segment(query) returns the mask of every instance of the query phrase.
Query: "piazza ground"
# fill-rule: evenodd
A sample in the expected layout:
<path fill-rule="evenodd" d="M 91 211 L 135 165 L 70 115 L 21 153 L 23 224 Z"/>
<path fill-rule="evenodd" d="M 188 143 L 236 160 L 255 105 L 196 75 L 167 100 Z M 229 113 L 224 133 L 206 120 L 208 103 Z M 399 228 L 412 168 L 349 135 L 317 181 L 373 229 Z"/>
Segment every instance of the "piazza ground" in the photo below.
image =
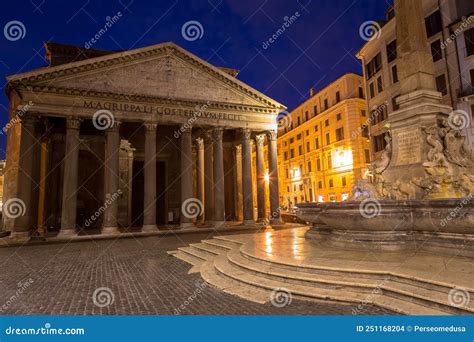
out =
<path fill-rule="evenodd" d="M 196 295 L 180 312 L 185 315 L 351 315 L 352 306 L 332 303 L 303 301 L 293 299 L 290 305 L 281 308 L 275 307 L 269 302 L 265 304 L 257 304 L 222 292 L 203 282 L 199 274 L 187 274 L 191 266 L 168 255 L 167 252 L 210 237 L 208 233 L 174 235 L 171 231 L 168 236 L 163 236 L 52 244 L 31 246 L 0 248 L 0 307 L 3 315 L 160 315 L 173 315 L 180 306 L 191 296 Z M 101 287 L 109 287 L 114 295 L 114 302 L 110 305 L 102 308 L 95 305 L 92 298 L 94 291 Z M 394 313 L 372 306 L 365 306 L 363 314 L 374 315 Z M 19 295 L 17 291 L 27 282 L 31 283 Z M 198 287 L 203 291 L 197 291 Z"/>

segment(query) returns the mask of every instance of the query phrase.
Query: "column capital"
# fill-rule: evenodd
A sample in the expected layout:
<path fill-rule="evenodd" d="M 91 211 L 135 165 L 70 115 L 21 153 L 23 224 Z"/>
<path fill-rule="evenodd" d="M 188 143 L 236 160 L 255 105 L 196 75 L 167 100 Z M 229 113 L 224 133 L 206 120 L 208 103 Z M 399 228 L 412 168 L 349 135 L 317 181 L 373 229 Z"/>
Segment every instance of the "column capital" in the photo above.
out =
<path fill-rule="evenodd" d="M 80 129 L 80 124 L 82 120 L 83 119 L 75 118 L 77 117 L 66 118 L 66 123 L 67 129 Z"/>
<path fill-rule="evenodd" d="M 221 127 L 212 129 L 212 137 L 213 139 L 221 141 L 223 136 L 223 128 L 219 128 Z"/>
<path fill-rule="evenodd" d="M 146 133 L 156 133 L 156 131 L 158 124 L 155 122 L 145 122 L 144 124 L 146 131 Z"/>
<path fill-rule="evenodd" d="M 116 132 L 118 131 L 120 126 L 122 122 L 119 120 L 113 120 L 112 122 L 111 120 L 109 127 L 107 129 L 108 132 Z"/>
<path fill-rule="evenodd" d="M 278 136 L 278 134 L 277 130 L 271 130 L 267 132 L 268 139 L 271 141 L 273 141 L 277 140 Z"/>
<path fill-rule="evenodd" d="M 263 135 L 259 135 L 255 136 L 255 140 L 257 147 L 263 147 L 265 139 L 265 135 L 261 134 Z"/>
<path fill-rule="evenodd" d="M 185 124 L 180 127 L 180 132 L 181 130 L 182 134 L 191 134 L 192 132 L 192 126 L 186 123 L 187 124 Z"/>
<path fill-rule="evenodd" d="M 204 148 L 204 139 L 202 138 L 198 138 L 194 141 L 196 141 L 196 148 L 199 150 Z"/>
<path fill-rule="evenodd" d="M 22 125 L 24 125 L 32 127 L 38 123 L 39 122 L 39 118 L 37 116 L 27 115 L 22 117 L 21 116 L 20 122 L 21 120 Z"/>
<path fill-rule="evenodd" d="M 245 141 L 252 139 L 251 138 L 252 131 L 248 128 L 242 128 L 241 131 L 242 136 L 242 140 L 246 140 Z"/>
<path fill-rule="evenodd" d="M 240 145 L 235 145 L 234 148 L 236 153 L 241 153 L 242 149 L 242 145 L 238 144 Z"/>

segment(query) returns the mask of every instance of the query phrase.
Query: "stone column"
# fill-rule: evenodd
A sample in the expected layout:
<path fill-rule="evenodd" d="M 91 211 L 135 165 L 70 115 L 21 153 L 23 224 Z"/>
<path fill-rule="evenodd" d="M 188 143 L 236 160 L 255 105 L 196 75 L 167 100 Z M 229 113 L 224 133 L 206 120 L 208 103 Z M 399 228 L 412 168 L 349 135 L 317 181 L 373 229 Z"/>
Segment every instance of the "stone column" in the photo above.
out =
<path fill-rule="evenodd" d="M 242 129 L 242 182 L 243 204 L 243 224 L 254 224 L 254 217 L 253 212 L 254 208 L 253 203 L 252 168 L 252 154 L 251 137 L 251 133 L 250 129 Z"/>
<path fill-rule="evenodd" d="M 181 138 L 181 191 L 181 205 L 180 226 L 183 228 L 188 228 L 194 226 L 194 220 L 199 214 L 199 205 L 196 206 L 196 200 L 193 196 L 193 172 L 192 165 L 193 167 L 192 144 L 192 129 L 189 127 L 183 127 Z"/>
<path fill-rule="evenodd" d="M 243 198 L 241 188 L 242 190 L 242 146 L 237 144 L 234 148 L 235 177 L 234 188 L 236 189 L 235 194 L 235 206 L 236 220 L 238 221 L 243 220 Z"/>
<path fill-rule="evenodd" d="M 198 223 L 203 223 L 204 217 L 204 207 L 203 209 L 204 201 L 204 143 L 202 138 L 198 138 L 196 141 L 196 172 L 197 198 L 199 201 L 202 210 L 198 218 Z"/>
<path fill-rule="evenodd" d="M 225 207 L 224 184 L 224 176 L 223 153 L 223 143 L 222 145 L 223 129 L 221 128 L 216 128 L 212 130 L 213 138 L 213 152 L 214 166 L 213 170 L 214 182 L 214 223 L 216 227 L 223 227 L 225 220 Z"/>
<path fill-rule="evenodd" d="M 105 205 L 104 219 L 102 233 L 105 234 L 110 234 L 119 233 L 118 226 L 118 204 L 117 197 L 120 196 L 118 185 L 119 185 L 119 159 L 120 139 L 119 130 L 120 122 L 115 120 L 111 125 L 106 132 L 105 180 L 105 200 L 104 207 Z"/>
<path fill-rule="evenodd" d="M 78 177 L 78 158 L 80 143 L 79 133 L 80 127 L 80 120 L 75 118 L 67 119 L 66 143 L 65 146 L 64 169 L 63 188 L 61 223 L 61 229 L 57 237 L 67 237 L 77 235 L 76 228 L 77 193 Z"/>
<path fill-rule="evenodd" d="M 18 153 L 18 171 L 16 189 L 16 198 L 10 195 L 8 199 L 3 201 L 3 215 L 5 222 L 11 220 L 11 238 L 21 240 L 29 238 L 34 223 L 33 196 L 33 190 L 34 156 L 36 150 L 34 147 L 37 143 L 36 132 L 38 121 L 37 117 L 27 116 L 21 119 L 21 131 L 19 148 Z M 10 221 L 6 224 L 10 225 Z M 13 134 L 11 131 L 9 134 Z"/>
<path fill-rule="evenodd" d="M 206 132 L 204 139 L 204 198 L 205 210 L 204 219 L 207 224 L 213 224 L 214 212 L 214 185 L 213 176 L 214 172 L 213 157 L 213 142 L 211 132 Z"/>
<path fill-rule="evenodd" d="M 270 207 L 270 223 L 275 224 L 282 223 L 280 213 L 279 197 L 278 180 L 278 171 L 277 148 L 277 130 L 267 132 L 268 138 L 268 154 L 269 176 Z"/>
<path fill-rule="evenodd" d="M 156 137 L 157 123 L 145 123 L 145 149 L 144 172 L 144 215 L 142 231 L 156 231 Z"/>
<path fill-rule="evenodd" d="M 256 145 L 256 155 L 257 177 L 257 193 L 258 215 L 258 222 L 263 222 L 266 216 L 265 190 L 265 181 L 264 158 L 264 145 L 265 135 L 259 135 L 255 137 Z"/>

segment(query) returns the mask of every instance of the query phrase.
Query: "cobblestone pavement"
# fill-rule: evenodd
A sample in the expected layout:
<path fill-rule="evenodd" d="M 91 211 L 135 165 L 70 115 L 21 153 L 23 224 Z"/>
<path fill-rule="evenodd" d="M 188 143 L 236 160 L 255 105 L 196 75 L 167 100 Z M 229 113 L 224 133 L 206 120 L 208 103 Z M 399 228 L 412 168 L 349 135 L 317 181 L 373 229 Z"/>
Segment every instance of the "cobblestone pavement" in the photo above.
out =
<path fill-rule="evenodd" d="M 75 243 L 28 246 L 17 248 L 0 248 L 0 314 L 16 315 L 20 314 L 73 315 L 101 314 L 112 315 L 149 315 L 174 315 L 177 309 L 183 315 L 220 315 L 351 315 L 352 306 L 347 305 L 293 300 L 289 306 L 282 308 L 273 307 L 270 303 L 263 305 L 250 302 L 222 292 L 203 282 L 199 274 L 187 275 L 190 265 L 170 256 L 166 252 L 209 237 L 208 233 L 187 235 L 176 236 L 137 238 L 80 242 Z M 391 314 L 391 312 L 368 305 L 361 314 Z M 102 291 L 98 288 L 109 288 Z"/>

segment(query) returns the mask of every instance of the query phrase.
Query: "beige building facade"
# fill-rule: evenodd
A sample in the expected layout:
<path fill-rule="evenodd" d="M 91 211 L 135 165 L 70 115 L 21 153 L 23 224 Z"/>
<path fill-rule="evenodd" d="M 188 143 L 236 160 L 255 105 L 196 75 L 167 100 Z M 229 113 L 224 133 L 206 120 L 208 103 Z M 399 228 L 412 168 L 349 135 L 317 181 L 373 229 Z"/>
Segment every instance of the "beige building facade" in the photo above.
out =
<path fill-rule="evenodd" d="M 422 5 L 425 33 L 422 38 L 431 53 L 431 58 L 429 62 L 434 64 L 434 75 L 437 89 L 442 95 L 442 104 L 450 106 L 459 112 L 460 117 L 468 145 L 473 149 L 474 143 L 474 2 L 463 0 L 423 0 Z M 375 36 L 366 43 L 356 56 L 362 61 L 368 107 L 370 114 L 370 122 L 371 150 L 373 158 L 379 158 L 384 151 L 389 130 L 388 119 L 391 113 L 400 109 L 397 100 L 400 94 L 400 80 L 402 76 L 399 74 L 397 50 L 403 49 L 403 42 L 397 41 L 396 36 L 397 17 L 393 8 L 388 8 L 386 21 L 380 23 L 381 28 Z"/>
<path fill-rule="evenodd" d="M 245 224 L 253 224 L 257 218 L 253 214 L 253 189 L 261 185 L 252 183 L 251 142 L 255 139 L 264 140 L 269 149 L 264 158 L 269 166 L 269 181 L 265 184 L 270 195 L 269 204 L 274 214 L 269 221 L 279 223 L 279 209 L 277 156 L 277 116 L 285 107 L 235 78 L 237 71 L 213 66 L 173 43 L 166 43 L 123 52 L 88 50 L 72 46 L 46 43 L 50 66 L 8 77 L 7 93 L 10 101 L 10 122 L 8 130 L 4 198 L 20 204 L 21 214 L 4 216 L 5 227 L 13 237 L 24 238 L 36 234 L 68 237 L 88 233 L 114 234 L 132 231 L 155 231 L 157 227 L 186 228 L 197 226 L 223 226 L 226 221 L 243 220 Z"/>

